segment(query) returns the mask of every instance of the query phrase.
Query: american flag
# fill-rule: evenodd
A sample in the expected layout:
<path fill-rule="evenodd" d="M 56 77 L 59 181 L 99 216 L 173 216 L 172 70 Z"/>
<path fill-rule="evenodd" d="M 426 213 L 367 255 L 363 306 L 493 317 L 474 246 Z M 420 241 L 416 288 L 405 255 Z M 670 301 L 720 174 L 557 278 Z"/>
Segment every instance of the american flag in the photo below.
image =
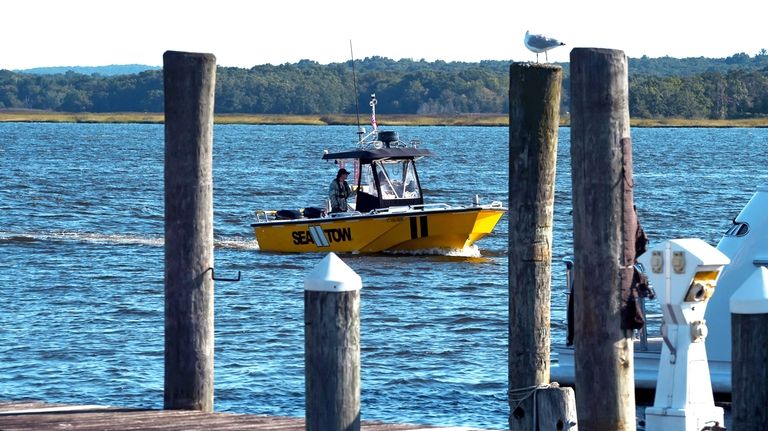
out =
<path fill-rule="evenodd" d="M 374 130 L 377 130 L 377 124 L 375 116 L 375 111 L 371 116 L 371 123 Z"/>

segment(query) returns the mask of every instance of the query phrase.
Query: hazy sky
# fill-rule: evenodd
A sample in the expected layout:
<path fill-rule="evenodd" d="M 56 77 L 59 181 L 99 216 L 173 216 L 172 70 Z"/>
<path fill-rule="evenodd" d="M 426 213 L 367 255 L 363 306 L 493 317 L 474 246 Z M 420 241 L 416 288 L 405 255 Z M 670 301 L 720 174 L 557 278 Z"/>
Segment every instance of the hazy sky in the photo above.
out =
<path fill-rule="evenodd" d="M 726 57 L 742 51 L 752 56 L 768 46 L 768 34 L 762 1 L 663 0 L 628 1 L 578 0 L 355 0 L 203 0 L 14 0 L 3 3 L 0 14 L 0 69 L 20 69 L 45 66 L 94 66 L 116 64 L 162 65 L 162 54 L 167 50 L 213 53 L 221 66 L 251 67 L 255 65 L 293 63 L 305 58 L 325 64 L 350 60 L 350 39 L 356 60 L 375 55 L 396 59 L 463 61 L 495 60 L 532 61 L 536 57 L 522 45 L 525 30 L 554 37 L 568 44 L 549 52 L 549 61 L 567 61 L 573 47 L 595 47 L 621 49 L 630 57 Z"/>

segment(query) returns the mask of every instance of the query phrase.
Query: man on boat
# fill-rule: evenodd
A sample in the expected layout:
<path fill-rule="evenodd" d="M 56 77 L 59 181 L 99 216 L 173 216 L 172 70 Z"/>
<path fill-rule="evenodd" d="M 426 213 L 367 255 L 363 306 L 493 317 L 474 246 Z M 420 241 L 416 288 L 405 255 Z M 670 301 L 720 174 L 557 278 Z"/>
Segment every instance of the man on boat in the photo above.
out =
<path fill-rule="evenodd" d="M 351 195 L 351 190 L 346 180 L 349 174 L 349 172 L 342 167 L 338 172 L 336 178 L 331 183 L 329 187 L 329 198 L 331 205 L 331 213 L 345 212 L 348 211 L 348 207 L 347 198 Z"/>

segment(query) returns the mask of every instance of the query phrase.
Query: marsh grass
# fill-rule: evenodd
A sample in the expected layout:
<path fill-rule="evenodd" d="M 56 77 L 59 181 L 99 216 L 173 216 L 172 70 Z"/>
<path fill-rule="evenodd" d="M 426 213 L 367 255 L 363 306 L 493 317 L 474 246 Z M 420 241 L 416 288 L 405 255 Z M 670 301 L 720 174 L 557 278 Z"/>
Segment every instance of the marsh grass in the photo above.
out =
<path fill-rule="evenodd" d="M 631 119 L 631 125 L 634 127 L 689 127 L 712 128 L 729 128 L 733 127 L 756 128 L 768 127 L 768 118 L 732 119 L 725 120 L 705 119 L 689 119 L 667 118 L 661 119 Z"/>
<path fill-rule="evenodd" d="M 0 122 L 40 122 L 63 123 L 162 123 L 165 115 L 161 113 L 69 113 L 48 111 L 26 110 L 0 110 Z"/>
<path fill-rule="evenodd" d="M 0 110 L 0 122 L 39 122 L 74 123 L 164 123 L 164 113 L 140 113 L 130 112 L 108 113 L 71 113 L 29 110 Z M 508 115 L 476 114 L 448 116 L 398 115 L 379 115 L 380 125 L 393 126 L 508 126 Z M 313 125 L 354 125 L 358 122 L 354 115 L 290 115 L 248 114 L 217 114 L 214 120 L 216 124 L 256 124 Z M 714 128 L 737 127 L 768 127 L 768 118 L 761 118 L 729 120 L 662 118 L 664 119 L 631 119 L 631 127 L 705 127 Z M 361 124 L 368 126 L 369 119 L 366 115 L 360 118 Z M 569 118 L 561 118 L 561 125 L 569 126 Z"/>
<path fill-rule="evenodd" d="M 0 122 L 55 122 L 62 123 L 66 122 L 77 123 L 162 123 L 164 119 L 164 113 L 133 113 L 129 112 L 113 113 L 71 113 L 29 110 L 9 111 L 0 110 Z M 355 115 L 303 115 L 237 114 L 216 114 L 214 121 L 218 124 L 275 124 L 298 125 L 354 125 L 358 123 Z M 500 126 L 508 124 L 508 117 L 504 115 L 427 116 L 409 115 L 383 115 L 379 117 L 380 123 L 389 126 L 413 125 L 470 126 Z M 368 116 L 361 117 L 361 123 L 368 125 Z"/>

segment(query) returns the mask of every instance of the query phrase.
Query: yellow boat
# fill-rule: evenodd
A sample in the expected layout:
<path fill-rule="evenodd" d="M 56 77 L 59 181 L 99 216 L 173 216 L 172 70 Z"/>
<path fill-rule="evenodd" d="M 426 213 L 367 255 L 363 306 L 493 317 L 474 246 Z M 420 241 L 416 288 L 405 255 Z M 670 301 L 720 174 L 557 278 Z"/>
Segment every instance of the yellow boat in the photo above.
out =
<path fill-rule="evenodd" d="M 262 251 L 291 252 L 332 252 L 373 253 L 389 251 L 442 250 L 461 250 L 490 234 L 506 210 L 498 200 L 482 206 L 477 198 L 472 206 L 453 206 L 446 204 L 425 204 L 416 168 L 416 160 L 432 154 L 427 150 L 418 148 L 418 142 L 403 143 L 396 132 L 379 130 L 375 121 L 375 95 L 371 95 L 373 130 L 367 134 L 361 128 L 357 148 L 350 151 L 323 154 L 323 159 L 337 161 L 342 166 L 351 162 L 354 167 L 352 186 L 354 201 L 350 203 L 350 211 L 330 214 L 326 209 L 308 208 L 302 210 L 256 211 L 256 222 L 252 224 L 259 247 Z"/>

